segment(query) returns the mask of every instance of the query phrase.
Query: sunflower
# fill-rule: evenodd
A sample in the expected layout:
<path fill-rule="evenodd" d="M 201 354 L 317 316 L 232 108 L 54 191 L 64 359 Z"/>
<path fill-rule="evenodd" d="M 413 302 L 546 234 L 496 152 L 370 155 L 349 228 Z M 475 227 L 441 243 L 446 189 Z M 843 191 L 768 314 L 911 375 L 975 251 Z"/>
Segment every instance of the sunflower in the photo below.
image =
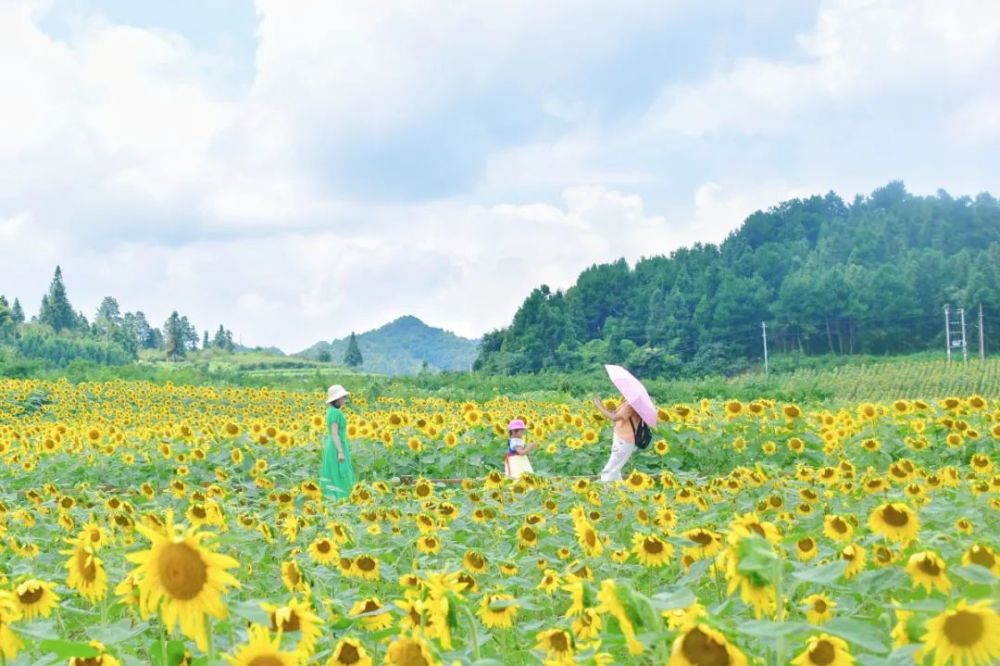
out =
<path fill-rule="evenodd" d="M 559 576 L 558 572 L 552 569 L 545 569 L 542 580 L 535 588 L 543 591 L 547 594 L 552 594 L 555 590 L 559 588 L 561 582 Z"/>
<path fill-rule="evenodd" d="M 855 662 L 849 651 L 847 643 L 839 638 L 825 634 L 821 634 L 809 638 L 805 650 L 796 657 L 791 663 L 795 666 L 852 666 Z"/>
<path fill-rule="evenodd" d="M 416 544 L 419 551 L 426 554 L 432 554 L 440 552 L 442 546 L 439 538 L 431 533 L 418 538 Z"/>
<path fill-rule="evenodd" d="M 377 597 L 370 597 L 372 598 L 363 599 L 355 603 L 350 610 L 350 615 L 360 619 L 364 627 L 371 632 L 375 632 L 390 627 L 393 623 L 393 617 L 388 607 L 383 606 Z"/>
<path fill-rule="evenodd" d="M 563 629 L 553 629 L 540 632 L 536 635 L 538 642 L 535 648 L 545 651 L 546 655 L 557 663 L 572 662 L 574 652 L 573 639 L 572 635 Z"/>
<path fill-rule="evenodd" d="M 824 594 L 813 594 L 803 599 L 801 603 L 806 609 L 806 613 L 808 622 L 815 625 L 820 625 L 833 617 L 833 609 L 838 605 Z"/>
<path fill-rule="evenodd" d="M 591 608 L 585 608 L 580 613 L 573 621 L 571 626 L 574 636 L 577 641 L 588 641 L 598 637 L 603 627 L 603 621 L 595 609 Z"/>
<path fill-rule="evenodd" d="M 917 536 L 920 526 L 916 513 L 907 505 L 903 503 L 885 503 L 875 508 L 869 516 L 868 525 L 871 530 L 891 541 L 900 542 L 909 542 Z"/>
<path fill-rule="evenodd" d="M 23 646 L 22 642 L 10 627 L 11 623 L 20 619 L 21 615 L 16 603 L 11 594 L 5 591 L 0 591 L 0 654 L 7 658 L 12 660 L 16 658 L 19 651 Z"/>
<path fill-rule="evenodd" d="M 637 639 L 633 618 L 629 616 L 628 612 L 621 600 L 619 593 L 619 586 L 614 579 L 605 579 L 601 584 L 597 597 L 599 604 L 596 610 L 600 613 L 606 613 L 612 616 L 618 624 L 621 632 L 626 640 L 626 647 L 629 654 L 633 656 L 637 656 L 645 651 L 645 645 Z"/>
<path fill-rule="evenodd" d="M 536 546 L 538 543 L 538 533 L 534 528 L 528 525 L 523 525 L 518 529 L 517 534 L 519 546 L 522 548 L 530 548 Z"/>
<path fill-rule="evenodd" d="M 962 560 L 963 565 L 968 566 L 973 564 L 978 565 L 993 572 L 995 576 L 1000 577 L 1000 557 L 988 546 L 984 544 L 975 544 L 968 549 L 963 555 Z"/>
<path fill-rule="evenodd" d="M 633 536 L 633 550 L 639 559 L 640 563 L 648 567 L 661 567 L 667 564 L 673 555 L 673 545 L 652 534 L 644 534 L 636 532 Z"/>
<path fill-rule="evenodd" d="M 484 625 L 488 628 L 511 628 L 518 609 L 517 605 L 513 603 L 514 597 L 510 595 L 501 593 L 485 594 L 480 603 L 478 613 Z"/>
<path fill-rule="evenodd" d="M 74 549 L 62 553 L 71 555 L 65 564 L 68 571 L 67 578 L 67 586 L 78 591 L 83 598 L 93 603 L 98 602 L 106 596 L 108 584 L 106 572 L 102 560 L 97 557 L 94 548 L 79 542 L 74 542 Z"/>
<path fill-rule="evenodd" d="M 914 586 L 921 585 L 929 594 L 934 588 L 946 594 L 951 589 L 951 583 L 946 574 L 946 564 L 937 554 L 931 551 L 924 551 L 913 554 L 908 561 L 906 568 L 907 573 L 911 576 Z"/>
<path fill-rule="evenodd" d="M 428 643 L 417 634 L 410 636 L 398 636 L 389 646 L 385 655 L 384 666 L 433 666 L 440 663 L 434 656 Z"/>
<path fill-rule="evenodd" d="M 697 622 L 700 618 L 704 618 L 708 616 L 707 608 L 696 601 L 686 608 L 678 608 L 661 612 L 661 616 L 666 619 L 669 628 L 683 630 Z"/>
<path fill-rule="evenodd" d="M 817 543 L 812 537 L 805 537 L 796 541 L 796 552 L 800 561 L 807 562 L 815 558 L 818 553 Z"/>
<path fill-rule="evenodd" d="M 728 641 L 724 635 L 703 623 L 699 623 L 686 628 L 674 641 L 667 666 L 747 666 L 747 659 L 739 649 Z"/>
<path fill-rule="evenodd" d="M 285 606 L 278 606 L 267 603 L 261 603 L 262 609 L 268 614 L 270 621 L 270 629 L 285 635 L 292 633 L 300 633 L 300 638 L 294 650 L 307 654 L 312 654 L 315 650 L 315 642 L 322 632 L 322 620 L 317 616 L 308 602 L 291 599 Z"/>
<path fill-rule="evenodd" d="M 376 581 L 381 578 L 380 563 L 375 556 L 367 554 L 362 554 L 353 559 L 352 570 L 354 576 L 363 580 Z"/>
<path fill-rule="evenodd" d="M 249 629 L 248 642 L 238 647 L 232 655 L 223 655 L 224 659 L 233 666 L 257 666 L 265 664 L 269 666 L 297 666 L 302 663 L 302 655 L 296 652 L 285 652 L 280 649 L 281 637 L 280 632 L 272 639 L 269 630 L 265 627 L 253 624 Z"/>
<path fill-rule="evenodd" d="M 845 578 L 850 579 L 857 575 L 865 567 L 866 555 L 865 549 L 856 543 L 847 546 L 839 552 L 839 557 L 849 563 L 844 573 Z"/>
<path fill-rule="evenodd" d="M 289 591 L 294 592 L 300 589 L 304 585 L 304 581 L 301 570 L 296 562 L 292 560 L 285 560 L 280 566 L 282 582 Z"/>
<path fill-rule="evenodd" d="M 163 536 L 142 525 L 135 528 L 152 543 L 149 550 L 126 555 L 126 559 L 135 564 L 143 605 L 150 613 L 158 607 L 168 631 L 172 632 L 179 623 L 183 635 L 195 640 L 199 650 L 207 650 L 205 614 L 221 620 L 227 616 L 227 609 L 221 597 L 229 587 L 239 587 L 239 582 L 226 570 L 240 566 L 235 559 L 208 550 L 200 543 L 208 535 L 189 529 L 177 535 L 172 514 L 168 513 Z"/>
<path fill-rule="evenodd" d="M 925 648 L 933 657 L 933 666 L 942 666 L 946 664 L 959 664 L 971 666 L 994 664 L 1000 661 L 1000 616 L 991 606 L 991 600 L 985 600 L 969 605 L 964 599 L 959 601 L 954 610 L 946 611 L 927 621 L 926 632 L 923 637 Z"/>
<path fill-rule="evenodd" d="M 852 539 L 854 532 L 853 526 L 846 520 L 840 516 L 834 515 L 829 515 L 824 518 L 824 532 L 828 537 L 837 542 L 847 542 Z"/>
<path fill-rule="evenodd" d="M 36 579 L 30 579 L 18 585 L 14 592 L 14 601 L 21 617 L 26 621 L 30 621 L 37 617 L 48 617 L 59 602 L 59 598 L 49 583 Z"/>
<path fill-rule="evenodd" d="M 474 550 L 468 550 L 464 553 L 462 561 L 464 568 L 474 573 L 480 573 L 486 570 L 488 565 L 487 560 L 481 552 Z"/>
<path fill-rule="evenodd" d="M 359 641 L 350 637 L 340 640 L 336 645 L 330 658 L 326 663 L 326 666 L 373 666 L 373 661 Z"/>

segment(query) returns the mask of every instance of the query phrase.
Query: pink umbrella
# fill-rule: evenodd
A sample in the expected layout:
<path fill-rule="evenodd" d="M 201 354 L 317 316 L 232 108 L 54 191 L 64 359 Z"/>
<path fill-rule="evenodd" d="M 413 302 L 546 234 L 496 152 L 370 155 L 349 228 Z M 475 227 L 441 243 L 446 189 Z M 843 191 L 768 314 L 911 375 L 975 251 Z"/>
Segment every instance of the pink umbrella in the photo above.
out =
<path fill-rule="evenodd" d="M 625 399 L 648 426 L 655 427 L 658 421 L 657 410 L 643 384 L 627 370 L 617 365 L 604 365 L 610 379 Z"/>

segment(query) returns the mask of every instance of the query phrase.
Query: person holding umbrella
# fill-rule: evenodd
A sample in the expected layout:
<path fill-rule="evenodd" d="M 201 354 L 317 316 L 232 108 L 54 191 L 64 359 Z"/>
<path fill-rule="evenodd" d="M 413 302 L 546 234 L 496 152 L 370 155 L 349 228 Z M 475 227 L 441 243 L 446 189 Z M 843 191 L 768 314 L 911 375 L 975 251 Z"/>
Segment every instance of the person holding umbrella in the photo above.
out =
<path fill-rule="evenodd" d="M 651 438 L 650 427 L 655 427 L 657 420 L 657 411 L 644 386 L 625 369 L 615 365 L 606 365 L 605 367 L 612 381 L 621 392 L 623 401 L 614 412 L 607 409 L 599 396 L 595 395 L 593 399 L 594 404 L 600 413 L 613 422 L 613 443 L 608 461 L 600 474 L 600 480 L 605 483 L 622 480 L 622 470 L 637 447 L 646 449 Z"/>

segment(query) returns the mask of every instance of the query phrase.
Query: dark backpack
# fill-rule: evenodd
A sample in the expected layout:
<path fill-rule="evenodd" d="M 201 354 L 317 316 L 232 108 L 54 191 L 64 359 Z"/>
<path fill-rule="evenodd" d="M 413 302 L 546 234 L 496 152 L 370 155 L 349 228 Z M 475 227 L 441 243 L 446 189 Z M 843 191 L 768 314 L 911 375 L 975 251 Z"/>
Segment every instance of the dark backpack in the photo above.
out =
<path fill-rule="evenodd" d="M 641 419 L 639 420 L 638 426 L 632 425 L 634 437 L 635 445 L 638 449 L 647 449 L 652 441 L 652 434 L 650 429 L 646 423 Z"/>

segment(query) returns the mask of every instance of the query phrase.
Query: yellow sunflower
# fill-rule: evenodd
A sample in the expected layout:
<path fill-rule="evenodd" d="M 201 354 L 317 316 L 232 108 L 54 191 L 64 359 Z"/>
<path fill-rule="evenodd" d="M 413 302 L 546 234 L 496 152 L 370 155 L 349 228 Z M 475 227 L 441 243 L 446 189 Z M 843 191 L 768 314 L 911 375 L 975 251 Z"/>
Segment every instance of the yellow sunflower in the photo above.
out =
<path fill-rule="evenodd" d="M 272 639 L 269 631 L 265 626 L 253 625 L 249 628 L 248 642 L 238 647 L 232 655 L 223 655 L 224 659 L 233 666 L 260 666 L 265 664 L 269 666 L 299 666 L 303 660 L 303 655 L 297 652 L 281 651 L 281 637 L 280 632 Z"/>
<path fill-rule="evenodd" d="M 315 642 L 322 632 L 322 620 L 317 616 L 308 602 L 291 599 L 285 606 L 278 606 L 267 603 L 261 604 L 263 610 L 269 615 L 271 631 L 279 632 L 284 635 L 299 633 L 299 641 L 296 645 L 295 650 L 307 654 L 312 654 L 315 650 Z"/>
<path fill-rule="evenodd" d="M 518 609 L 517 605 L 513 603 L 514 597 L 503 593 L 493 593 L 482 596 L 478 613 L 484 625 L 489 628 L 511 628 Z"/>
<path fill-rule="evenodd" d="M 367 554 L 356 556 L 352 564 L 352 569 L 356 577 L 363 580 L 376 581 L 381 578 L 380 562 L 375 556 Z"/>
<path fill-rule="evenodd" d="M 350 610 L 350 615 L 361 620 L 363 627 L 372 633 L 389 627 L 393 624 L 394 620 L 393 616 L 389 608 L 383 606 L 377 597 L 370 597 L 372 598 L 363 599 L 355 603 Z"/>
<path fill-rule="evenodd" d="M 848 579 L 852 578 L 865 568 L 866 556 L 866 552 L 864 548 L 857 544 L 850 544 L 840 551 L 839 557 L 849 563 L 844 573 L 844 577 Z"/>
<path fill-rule="evenodd" d="M 19 638 L 10 627 L 11 623 L 20 619 L 21 615 L 16 603 L 11 594 L 5 591 L 0 591 L 0 654 L 9 659 L 15 659 L 23 644 Z"/>
<path fill-rule="evenodd" d="M 634 533 L 633 538 L 633 550 L 642 565 L 649 567 L 662 567 L 669 562 L 673 554 L 673 545 L 652 534 Z"/>
<path fill-rule="evenodd" d="M 21 617 L 25 620 L 30 621 L 37 617 L 48 617 L 59 602 L 59 598 L 49 583 L 36 579 L 29 579 L 16 587 L 14 591 L 14 601 Z"/>
<path fill-rule="evenodd" d="M 93 603 L 100 601 L 106 596 L 108 586 L 107 575 L 101 559 L 96 556 L 94 548 L 76 541 L 72 550 L 62 552 L 70 555 L 65 564 L 68 572 L 67 577 L 67 586 L 78 591 L 83 598 Z"/>
<path fill-rule="evenodd" d="M 717 665 L 736 666 L 747 666 L 747 660 L 744 654 L 727 640 L 725 636 L 702 622 L 689 627 L 674 640 L 670 656 L 667 662 L 667 666 L 713 666 Z"/>
<path fill-rule="evenodd" d="M 486 570 L 488 565 L 487 560 L 481 552 L 474 550 L 467 550 L 463 556 L 463 566 L 469 571 L 475 573 L 480 573 Z"/>
<path fill-rule="evenodd" d="M 808 622 L 815 625 L 820 625 L 833 617 L 833 610 L 837 604 L 823 593 L 810 595 L 802 600 L 801 605 L 805 608 Z"/>
<path fill-rule="evenodd" d="M 922 586 L 929 594 L 934 588 L 947 595 L 951 587 L 951 583 L 946 574 L 946 564 L 937 554 L 931 551 L 924 551 L 913 554 L 908 561 L 906 568 L 907 573 L 911 576 L 914 586 Z"/>
<path fill-rule="evenodd" d="M 796 657 L 791 663 L 795 666 L 851 666 L 856 662 L 850 653 L 847 643 L 839 638 L 825 634 L 821 634 L 809 638 L 805 650 Z"/>
<path fill-rule="evenodd" d="M 965 666 L 985 666 L 1000 662 L 1000 616 L 991 606 L 991 600 L 985 600 L 969 605 L 963 598 L 958 603 L 954 610 L 946 611 L 927 621 L 926 632 L 923 637 L 925 648 L 933 657 L 933 666 L 943 666 L 947 664 L 959 664 Z"/>
<path fill-rule="evenodd" d="M 995 576 L 1000 577 L 1000 557 L 988 546 L 984 544 L 975 544 L 968 549 L 963 555 L 962 560 L 962 564 L 966 566 L 974 564 L 981 566 L 993 572 Z"/>
<path fill-rule="evenodd" d="M 359 641 L 352 638 L 344 638 L 337 643 L 331 656 L 324 666 L 373 666 L 373 661 Z"/>
<path fill-rule="evenodd" d="M 852 539 L 854 532 L 853 526 L 846 520 L 840 516 L 834 515 L 829 515 L 824 518 L 824 532 L 828 537 L 837 542 L 847 542 Z"/>
<path fill-rule="evenodd" d="M 916 513 L 907 505 L 903 503 L 885 503 L 875 508 L 869 516 L 868 525 L 872 532 L 879 534 L 891 541 L 900 542 L 908 542 L 917 537 L 920 527 Z"/>
<path fill-rule="evenodd" d="M 562 629 L 553 629 L 540 632 L 536 635 L 538 641 L 536 648 L 545 652 L 548 657 L 560 663 L 572 661 L 574 650 L 573 637 L 566 631 Z"/>
<path fill-rule="evenodd" d="M 135 528 L 152 543 L 149 550 L 126 555 L 126 559 L 135 564 L 142 604 L 147 612 L 154 612 L 159 606 L 165 627 L 172 633 L 179 623 L 182 634 L 195 640 L 199 650 L 206 651 L 208 643 L 205 622 L 206 614 L 218 619 L 226 618 L 227 608 L 222 597 L 229 587 L 239 587 L 239 582 L 226 570 L 238 567 L 239 563 L 233 558 L 210 551 L 201 544 L 208 534 L 189 529 L 178 535 L 172 514 L 168 514 L 163 535 L 139 524 Z"/>
<path fill-rule="evenodd" d="M 428 643 L 418 635 L 411 636 L 398 636 L 389 646 L 385 654 L 384 666 L 434 666 L 441 662 L 434 656 Z"/>

